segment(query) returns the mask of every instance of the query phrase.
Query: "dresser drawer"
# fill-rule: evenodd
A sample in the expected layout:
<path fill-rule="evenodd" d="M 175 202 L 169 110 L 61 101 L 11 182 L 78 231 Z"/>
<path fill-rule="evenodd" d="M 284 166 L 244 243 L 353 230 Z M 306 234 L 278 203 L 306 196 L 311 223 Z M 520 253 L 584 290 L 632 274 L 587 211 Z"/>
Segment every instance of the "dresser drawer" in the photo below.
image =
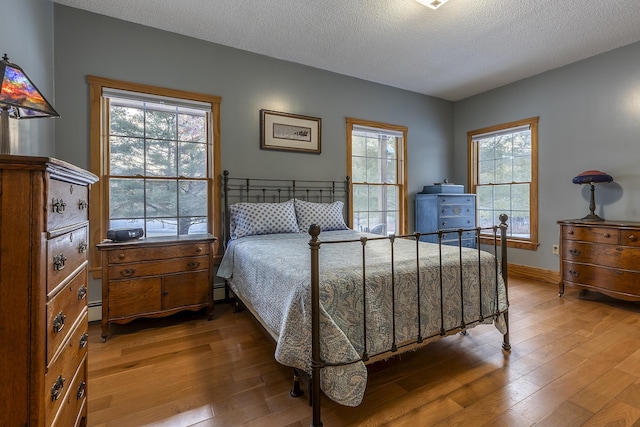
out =
<path fill-rule="evenodd" d="M 85 186 L 72 184 L 54 179 L 50 179 L 49 184 L 48 193 L 47 230 L 51 230 L 68 226 L 88 220 L 88 188 Z"/>
<path fill-rule="evenodd" d="M 442 210 L 443 208 L 447 208 L 455 205 L 467 207 L 468 206 L 474 206 L 475 198 L 468 195 L 440 195 L 438 198 L 438 207 Z"/>
<path fill-rule="evenodd" d="M 83 227 L 63 234 L 47 241 L 47 294 L 51 293 L 61 282 L 87 261 L 88 226 Z"/>
<path fill-rule="evenodd" d="M 577 284 L 588 285 L 593 287 L 630 295 L 636 295 L 640 294 L 640 272 L 575 263 L 564 262 L 563 280 Z"/>
<path fill-rule="evenodd" d="M 87 268 L 83 268 L 80 272 L 69 281 L 47 304 L 47 364 L 49 364 L 57 352 L 61 344 L 71 331 L 71 327 L 75 324 L 79 317 L 87 307 Z"/>
<path fill-rule="evenodd" d="M 59 354 L 49 366 L 45 376 L 45 394 L 43 397 L 45 401 L 45 412 L 47 415 L 47 419 L 53 419 L 65 400 L 65 396 L 69 390 L 78 367 L 87 354 L 87 333 L 88 327 L 87 314 L 86 310 L 80 322 L 63 344 L 63 348 Z"/>
<path fill-rule="evenodd" d="M 51 425 L 53 427 L 76 427 L 81 425 L 82 419 L 87 417 L 87 399 L 86 395 L 87 389 L 87 357 L 85 357 L 78 369 L 69 387 L 63 402 L 61 403 L 59 411 L 55 419 Z"/>
<path fill-rule="evenodd" d="M 562 226 L 562 238 L 568 240 L 579 240 L 600 243 L 618 244 L 620 240 L 619 236 L 620 236 L 619 230 L 605 227 Z"/>
<path fill-rule="evenodd" d="M 640 230 L 636 229 L 635 230 L 631 229 L 620 229 L 620 244 L 629 246 L 640 247 Z"/>
<path fill-rule="evenodd" d="M 439 229 L 454 229 L 461 228 L 466 229 L 475 227 L 474 218 L 472 217 L 443 217 L 441 216 L 439 220 Z"/>
<path fill-rule="evenodd" d="M 563 246 L 563 259 L 568 261 L 599 265 L 631 270 L 638 268 L 638 263 L 640 259 L 640 247 L 633 247 L 617 245 L 601 245 L 578 241 L 566 241 Z"/>
<path fill-rule="evenodd" d="M 165 260 L 161 262 L 142 262 L 138 263 L 109 266 L 109 278 L 112 280 L 133 278 L 146 276 L 161 275 L 190 271 L 205 270 L 209 269 L 209 256 L 200 256 L 196 257 L 190 257 Z"/>
<path fill-rule="evenodd" d="M 169 259 L 190 256 L 209 255 L 209 245 L 205 242 L 201 243 L 193 243 L 167 246 L 128 248 L 123 248 L 115 250 L 110 250 L 108 254 L 108 260 L 109 264 L 116 264 L 143 261 L 149 261 Z"/>

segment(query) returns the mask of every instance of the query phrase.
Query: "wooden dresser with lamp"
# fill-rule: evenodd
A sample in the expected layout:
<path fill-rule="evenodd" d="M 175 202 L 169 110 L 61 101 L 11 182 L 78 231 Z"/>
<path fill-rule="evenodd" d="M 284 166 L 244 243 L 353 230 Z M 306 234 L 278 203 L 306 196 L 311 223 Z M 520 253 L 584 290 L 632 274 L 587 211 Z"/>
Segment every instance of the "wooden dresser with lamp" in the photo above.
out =
<path fill-rule="evenodd" d="M 560 259 L 561 278 L 559 294 L 563 295 L 565 285 L 581 289 L 599 292 L 620 299 L 636 301 L 640 301 L 640 222 L 614 221 L 562 220 L 558 222 L 560 226 Z"/>
<path fill-rule="evenodd" d="M 98 179 L 95 175 L 57 159 L 42 157 L 0 155 L 0 365 L 0 382 L 4 390 L 0 404 L 0 418 L 2 426 L 48 426 L 69 427 L 86 425 L 87 407 L 87 358 L 88 326 L 87 289 L 87 250 L 89 231 L 88 212 L 89 208 L 88 187 Z"/>

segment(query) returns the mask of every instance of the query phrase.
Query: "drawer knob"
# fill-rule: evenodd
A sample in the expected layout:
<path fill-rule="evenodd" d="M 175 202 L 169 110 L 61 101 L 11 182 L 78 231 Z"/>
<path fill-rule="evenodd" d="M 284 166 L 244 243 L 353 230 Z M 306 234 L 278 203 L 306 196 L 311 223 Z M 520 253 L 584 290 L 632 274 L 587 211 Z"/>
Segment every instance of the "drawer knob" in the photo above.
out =
<path fill-rule="evenodd" d="M 53 264 L 54 270 L 59 271 L 64 269 L 67 258 L 61 253 L 53 257 Z"/>
<path fill-rule="evenodd" d="M 637 239 L 638 238 L 634 235 L 629 235 L 628 238 L 630 241 L 636 241 Z"/>
<path fill-rule="evenodd" d="M 203 250 L 204 249 L 200 246 L 196 248 L 196 252 L 199 253 L 201 253 Z"/>
<path fill-rule="evenodd" d="M 200 262 L 194 261 L 187 263 L 188 268 L 190 268 L 194 269 L 199 267 L 200 266 Z"/>
<path fill-rule="evenodd" d="M 579 275 L 579 273 L 577 271 L 573 270 L 569 270 L 570 275 L 574 277 L 578 277 Z"/>
<path fill-rule="evenodd" d="M 124 277 L 131 277 L 136 271 L 136 270 L 131 268 L 127 268 L 125 269 L 120 271 L 120 274 Z"/>
<path fill-rule="evenodd" d="M 60 374 L 55 381 L 51 389 L 51 400 L 54 401 L 58 400 L 61 396 L 64 385 L 65 380 L 62 376 L 61 374 Z"/>
<path fill-rule="evenodd" d="M 447 222 L 445 221 L 443 221 L 442 224 L 442 226 L 446 226 Z"/>
<path fill-rule="evenodd" d="M 53 321 L 53 332 L 56 333 L 60 332 L 64 328 L 64 324 L 66 316 L 60 311 L 55 317 Z"/>
<path fill-rule="evenodd" d="M 82 211 L 88 209 L 89 205 L 87 201 L 83 199 L 80 199 L 78 203 L 78 209 Z"/>
<path fill-rule="evenodd" d="M 87 289 L 86 285 L 83 284 L 78 290 L 78 300 L 82 300 L 87 294 Z"/>
<path fill-rule="evenodd" d="M 125 258 L 125 254 L 124 253 L 120 253 L 118 256 L 119 259 L 123 259 Z"/>
<path fill-rule="evenodd" d="M 77 394 L 76 393 L 77 400 L 81 400 L 85 396 L 86 392 L 86 383 L 85 381 L 81 381 L 78 387 Z"/>
<path fill-rule="evenodd" d="M 58 213 L 60 214 L 64 213 L 66 206 L 66 204 L 63 199 L 59 198 L 53 198 L 52 201 L 52 210 L 54 213 Z"/>
<path fill-rule="evenodd" d="M 78 247 L 78 252 L 81 254 L 86 252 L 88 247 L 87 243 L 85 242 L 81 242 Z"/>
<path fill-rule="evenodd" d="M 610 234 L 609 233 L 605 233 L 602 235 L 606 238 L 609 238 L 610 236 Z"/>
<path fill-rule="evenodd" d="M 569 251 L 572 255 L 577 256 L 581 255 L 581 251 L 580 251 L 577 249 L 572 249 Z"/>
<path fill-rule="evenodd" d="M 573 235 L 574 233 L 573 229 L 569 229 L 567 232 L 568 235 Z"/>
<path fill-rule="evenodd" d="M 79 343 L 79 348 L 81 349 L 87 346 L 88 340 L 88 333 L 84 332 L 80 338 Z"/>

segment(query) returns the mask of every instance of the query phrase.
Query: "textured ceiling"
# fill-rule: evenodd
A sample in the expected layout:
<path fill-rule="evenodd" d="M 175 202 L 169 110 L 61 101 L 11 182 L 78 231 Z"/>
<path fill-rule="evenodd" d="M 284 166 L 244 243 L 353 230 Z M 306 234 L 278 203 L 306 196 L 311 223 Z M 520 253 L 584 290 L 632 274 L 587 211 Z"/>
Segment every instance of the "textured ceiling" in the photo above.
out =
<path fill-rule="evenodd" d="M 430 9 L 413 0 L 89 0 L 53 0 L 57 3 L 261 54 L 445 99 L 455 101 L 640 40 L 640 0 L 451 0 L 437 10 Z"/>

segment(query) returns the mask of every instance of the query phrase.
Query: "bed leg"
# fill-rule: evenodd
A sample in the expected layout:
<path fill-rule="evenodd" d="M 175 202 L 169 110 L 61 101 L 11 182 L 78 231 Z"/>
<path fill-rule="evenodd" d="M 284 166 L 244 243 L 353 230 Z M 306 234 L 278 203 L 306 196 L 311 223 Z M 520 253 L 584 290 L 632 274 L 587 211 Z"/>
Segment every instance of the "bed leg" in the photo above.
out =
<path fill-rule="evenodd" d="M 503 350 L 508 352 L 511 351 L 511 347 L 509 337 L 509 324 L 508 311 L 504 313 L 505 324 L 506 326 L 506 332 L 504 335 L 502 349 L 503 347 Z"/>
<path fill-rule="evenodd" d="M 304 393 L 300 386 L 300 382 L 298 370 L 294 369 L 293 384 L 293 388 L 291 389 L 290 394 L 293 397 L 299 397 L 303 395 Z"/>

